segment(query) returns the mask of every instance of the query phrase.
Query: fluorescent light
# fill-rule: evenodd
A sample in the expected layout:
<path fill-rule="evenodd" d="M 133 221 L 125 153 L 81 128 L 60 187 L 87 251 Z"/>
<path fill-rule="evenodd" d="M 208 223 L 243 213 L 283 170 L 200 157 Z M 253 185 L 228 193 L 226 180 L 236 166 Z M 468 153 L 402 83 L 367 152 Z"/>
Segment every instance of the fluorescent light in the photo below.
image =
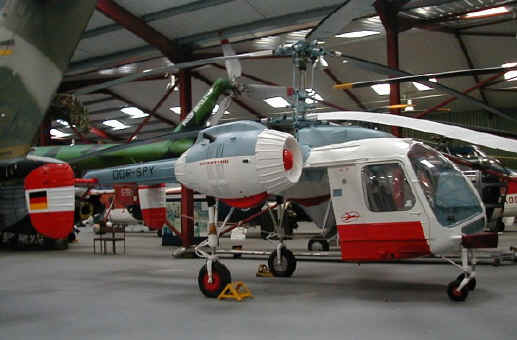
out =
<path fill-rule="evenodd" d="M 377 94 L 382 95 L 389 95 L 390 93 L 390 85 L 388 84 L 375 84 L 377 85 L 372 85 L 371 87 Z"/>
<path fill-rule="evenodd" d="M 511 62 L 509 63 L 505 63 L 500 66 L 504 68 L 509 68 L 517 66 L 517 63 L 515 62 Z"/>
<path fill-rule="evenodd" d="M 470 19 L 501 14 L 505 14 L 510 12 L 505 6 L 502 6 L 498 7 L 488 9 L 472 12 L 467 14 L 462 17 L 464 18 Z"/>
<path fill-rule="evenodd" d="M 404 112 L 413 111 L 414 111 L 414 107 L 411 99 L 408 99 L 407 101 L 407 105 L 408 105 L 405 109 L 404 107 Z"/>
<path fill-rule="evenodd" d="M 172 111 L 176 114 L 180 114 L 181 112 L 181 107 L 171 107 L 168 109 Z"/>
<path fill-rule="evenodd" d="M 313 98 L 307 98 L 306 101 L 307 104 L 312 104 L 318 101 L 323 101 L 323 99 L 317 92 L 312 89 L 306 89 L 307 95 Z M 314 98 L 315 100 L 311 99 Z"/>
<path fill-rule="evenodd" d="M 126 125 L 117 120 L 106 120 L 108 121 L 104 121 L 102 124 L 113 128 L 113 130 L 119 130 L 128 128 L 130 127 Z"/>
<path fill-rule="evenodd" d="M 334 36 L 336 37 L 339 38 L 360 38 L 378 34 L 380 34 L 379 32 L 373 31 L 357 31 L 353 32 L 349 32 Z"/>
<path fill-rule="evenodd" d="M 517 71 L 509 71 L 504 74 L 504 79 L 508 81 L 516 81 L 517 79 Z"/>
<path fill-rule="evenodd" d="M 70 127 L 69 123 L 66 121 L 61 119 L 57 119 L 56 122 L 64 127 Z"/>
<path fill-rule="evenodd" d="M 219 109 L 219 105 L 217 103 L 214 107 L 213 112 L 212 110 L 212 115 L 216 114 Z M 223 114 L 226 115 L 230 114 L 230 112 L 226 110 L 225 110 Z"/>
<path fill-rule="evenodd" d="M 59 130 L 55 129 L 51 129 L 50 132 L 52 138 L 62 138 L 70 136 L 72 134 L 65 133 Z"/>
<path fill-rule="evenodd" d="M 416 82 L 412 82 L 415 87 L 420 91 L 425 91 L 432 90 L 432 88 L 420 83 Z"/>
<path fill-rule="evenodd" d="M 135 107 L 127 107 L 121 109 L 122 112 L 128 115 L 132 118 L 141 118 L 146 117 L 149 115 L 141 110 Z"/>
<path fill-rule="evenodd" d="M 436 78 L 429 78 L 428 81 L 436 83 L 438 83 L 438 79 Z"/>
<path fill-rule="evenodd" d="M 289 107 L 290 105 L 284 98 L 280 97 L 274 97 L 266 99 L 265 98 L 265 102 L 271 106 L 275 108 L 282 108 Z"/>

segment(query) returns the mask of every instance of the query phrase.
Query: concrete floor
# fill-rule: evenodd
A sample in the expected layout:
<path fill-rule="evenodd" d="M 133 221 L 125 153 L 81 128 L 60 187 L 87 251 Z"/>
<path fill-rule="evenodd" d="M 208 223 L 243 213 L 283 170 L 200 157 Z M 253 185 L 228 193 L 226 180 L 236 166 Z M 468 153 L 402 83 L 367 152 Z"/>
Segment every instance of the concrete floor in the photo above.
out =
<path fill-rule="evenodd" d="M 447 283 L 458 275 L 451 265 L 414 263 L 392 264 L 366 264 L 330 263 L 310 261 L 299 262 L 293 278 L 256 278 L 255 273 L 259 264 L 266 262 L 262 259 L 223 259 L 235 280 L 242 280 L 249 286 L 255 298 L 241 302 L 206 299 L 197 288 L 197 274 L 204 261 L 198 259 L 176 259 L 171 257 L 171 248 L 160 246 L 160 240 L 151 233 L 128 234 L 127 255 L 92 255 L 92 233 L 84 231 L 80 235 L 80 241 L 66 251 L 0 251 L 0 339 L 140 339 L 358 339 L 515 339 L 517 327 L 517 266 L 508 262 L 499 267 L 485 265 L 478 267 L 478 287 L 463 304 L 450 302 L 445 292 Z M 517 244 L 517 232 L 509 232 L 504 235 L 506 244 Z M 264 241 L 251 240 L 253 247 L 263 246 Z M 291 241 L 292 246 L 304 247 L 302 241 Z M 230 240 L 224 240 L 223 245 L 230 246 Z"/>

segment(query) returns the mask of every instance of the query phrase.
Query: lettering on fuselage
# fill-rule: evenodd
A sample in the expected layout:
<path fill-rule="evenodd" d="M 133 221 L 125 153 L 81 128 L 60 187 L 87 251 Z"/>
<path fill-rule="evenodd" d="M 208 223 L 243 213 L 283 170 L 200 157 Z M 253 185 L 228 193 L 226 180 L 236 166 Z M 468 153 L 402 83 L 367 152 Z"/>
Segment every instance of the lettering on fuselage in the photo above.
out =
<path fill-rule="evenodd" d="M 112 175 L 113 180 L 123 180 L 133 178 L 143 178 L 152 177 L 154 173 L 154 166 L 143 166 L 141 167 L 133 168 L 117 169 L 113 170 Z"/>
<path fill-rule="evenodd" d="M 205 165 L 222 164 L 229 164 L 229 160 L 227 159 L 222 159 L 220 160 L 216 160 L 200 162 L 199 165 L 201 166 Z"/>

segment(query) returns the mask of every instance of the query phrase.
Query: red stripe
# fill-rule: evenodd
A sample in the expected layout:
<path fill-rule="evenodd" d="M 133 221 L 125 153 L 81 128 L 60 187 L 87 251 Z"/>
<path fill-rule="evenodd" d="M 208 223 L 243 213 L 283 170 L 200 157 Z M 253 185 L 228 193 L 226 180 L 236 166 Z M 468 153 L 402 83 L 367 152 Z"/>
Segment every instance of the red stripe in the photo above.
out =
<path fill-rule="evenodd" d="M 146 189 L 159 188 L 164 187 L 167 185 L 164 183 L 159 183 L 161 184 L 147 185 L 140 185 L 139 184 L 138 189 Z"/>
<path fill-rule="evenodd" d="M 412 258 L 431 254 L 427 240 L 425 238 L 422 226 L 418 220 L 414 222 L 376 223 L 367 224 L 339 225 L 338 230 L 342 255 L 342 259 L 348 261 L 372 261 Z"/>
<path fill-rule="evenodd" d="M 30 203 L 30 204 L 45 203 L 47 202 L 47 197 L 34 197 L 36 198 L 31 198 L 29 199 Z"/>
<path fill-rule="evenodd" d="M 156 208 L 142 209 L 142 215 L 144 222 L 144 224 L 148 227 L 152 229 L 158 229 L 162 227 L 165 223 L 166 221 L 166 208 L 164 207 L 159 207 L 161 208 Z"/>
<path fill-rule="evenodd" d="M 263 193 L 252 196 L 233 199 L 221 199 L 224 203 L 232 207 L 234 207 L 242 209 L 249 208 L 257 206 L 263 202 L 264 202 L 268 195 L 265 191 Z"/>
<path fill-rule="evenodd" d="M 33 213 L 30 214 L 31 223 L 38 232 L 44 236 L 55 239 L 61 239 L 67 237 L 71 233 L 73 229 L 74 217 L 74 211 L 66 211 L 62 212 L 55 212 Z"/>

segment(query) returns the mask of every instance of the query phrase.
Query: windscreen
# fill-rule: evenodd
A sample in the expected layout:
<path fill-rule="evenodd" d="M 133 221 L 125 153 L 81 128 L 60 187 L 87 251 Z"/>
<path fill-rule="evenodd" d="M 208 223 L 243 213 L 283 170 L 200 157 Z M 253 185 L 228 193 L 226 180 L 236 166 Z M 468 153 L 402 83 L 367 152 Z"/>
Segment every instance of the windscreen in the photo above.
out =
<path fill-rule="evenodd" d="M 415 144 L 411 149 L 408 154 L 410 160 L 424 194 L 436 217 L 442 226 L 452 228 L 460 222 L 470 218 L 483 212 L 480 201 L 467 181 L 467 180 L 456 167 L 437 152 L 420 144 Z"/>

